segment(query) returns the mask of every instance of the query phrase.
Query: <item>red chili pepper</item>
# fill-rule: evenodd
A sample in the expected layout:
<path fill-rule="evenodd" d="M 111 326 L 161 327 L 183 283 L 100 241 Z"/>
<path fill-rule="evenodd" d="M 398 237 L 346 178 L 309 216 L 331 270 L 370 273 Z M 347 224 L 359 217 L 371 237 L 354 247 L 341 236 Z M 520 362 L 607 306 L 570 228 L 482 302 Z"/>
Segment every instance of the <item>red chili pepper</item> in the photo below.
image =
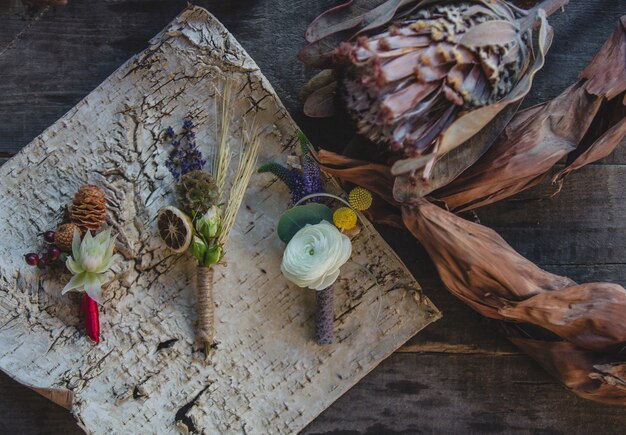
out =
<path fill-rule="evenodd" d="M 83 312 L 85 317 L 84 318 L 86 331 L 89 338 L 95 343 L 99 343 L 100 339 L 100 329 L 98 307 L 96 302 L 85 293 L 84 293 L 82 298 L 81 307 L 81 312 Z"/>

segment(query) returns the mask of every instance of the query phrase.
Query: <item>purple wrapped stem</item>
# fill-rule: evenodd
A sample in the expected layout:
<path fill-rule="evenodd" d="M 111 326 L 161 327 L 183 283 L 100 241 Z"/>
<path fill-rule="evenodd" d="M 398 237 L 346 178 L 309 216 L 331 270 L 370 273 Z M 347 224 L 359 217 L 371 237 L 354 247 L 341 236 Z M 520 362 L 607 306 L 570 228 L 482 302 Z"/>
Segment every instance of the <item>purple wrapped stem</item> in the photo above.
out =
<path fill-rule="evenodd" d="M 318 345 L 324 345 L 334 343 L 334 328 L 333 324 L 334 320 L 333 302 L 334 288 L 334 283 L 332 285 L 322 290 L 316 292 L 316 301 L 317 303 L 315 315 L 315 340 Z"/>

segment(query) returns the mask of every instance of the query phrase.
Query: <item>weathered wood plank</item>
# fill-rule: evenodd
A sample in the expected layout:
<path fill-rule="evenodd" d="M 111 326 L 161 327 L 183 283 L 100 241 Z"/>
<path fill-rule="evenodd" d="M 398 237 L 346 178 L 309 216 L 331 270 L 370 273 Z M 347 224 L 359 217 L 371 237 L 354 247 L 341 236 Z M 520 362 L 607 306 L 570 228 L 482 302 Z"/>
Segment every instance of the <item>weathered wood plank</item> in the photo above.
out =
<path fill-rule="evenodd" d="M 522 434 L 586 434 L 591 433 L 614 434 L 623 433 L 625 419 L 622 407 L 601 405 L 564 393 L 541 368 L 524 356 L 442 355 L 395 354 L 373 374 L 367 377 L 305 429 L 305 434 L 458 434 L 467 433 Z M 555 408 L 568 410 L 557 414 Z M 348 420 L 346 412 L 351 413 Z"/>

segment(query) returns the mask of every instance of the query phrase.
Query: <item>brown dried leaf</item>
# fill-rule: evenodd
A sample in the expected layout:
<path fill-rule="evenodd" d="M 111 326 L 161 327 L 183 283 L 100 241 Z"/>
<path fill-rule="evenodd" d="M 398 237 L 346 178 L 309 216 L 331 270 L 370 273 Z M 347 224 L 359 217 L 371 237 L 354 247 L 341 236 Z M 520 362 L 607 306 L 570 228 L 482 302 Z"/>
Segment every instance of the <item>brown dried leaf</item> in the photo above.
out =
<path fill-rule="evenodd" d="M 331 83 L 336 82 L 336 75 L 334 70 L 330 69 L 326 69 L 321 71 L 315 75 L 303 86 L 298 95 L 298 96 L 303 103 L 312 93 L 321 88 Z"/>
<path fill-rule="evenodd" d="M 313 118 L 324 118 L 334 116 L 336 112 L 336 98 L 338 85 L 337 82 L 332 82 L 312 92 L 307 98 L 304 104 L 303 110 L 306 115 Z"/>
<path fill-rule="evenodd" d="M 604 96 L 609 100 L 614 98 L 626 90 L 626 15 L 621 17 L 620 21 L 616 29 L 589 65 L 584 69 L 580 75 L 581 78 L 588 79 L 586 86 L 588 92 L 598 96 Z"/>
<path fill-rule="evenodd" d="M 587 93 L 582 84 L 578 83 L 568 89 L 555 99 L 547 103 L 520 112 L 509 124 L 493 146 L 470 168 L 449 184 L 431 195 L 444 203 L 452 210 L 461 211 L 475 208 L 498 201 L 537 184 L 543 177 L 562 157 L 575 150 L 584 137 L 594 117 L 601 108 L 602 100 Z"/>
<path fill-rule="evenodd" d="M 500 313 L 507 320 L 531 323 L 545 328 L 570 341 L 579 347 L 590 350 L 599 351 L 608 351 L 619 350 L 626 342 L 626 323 L 624 319 L 624 310 L 626 306 L 626 290 L 620 285 L 608 283 L 592 283 L 568 287 L 533 296 L 523 301 L 510 303 L 501 309 Z"/>
<path fill-rule="evenodd" d="M 317 152 L 311 152 L 323 171 L 338 178 L 344 182 L 349 182 L 358 185 L 367 189 L 374 193 L 390 204 L 398 205 L 392 195 L 393 177 L 388 166 L 354 159 L 325 150 L 320 150 Z"/>
<path fill-rule="evenodd" d="M 583 397 L 606 403 L 626 404 L 626 366 L 616 352 L 626 341 L 626 325 L 623 315 L 626 310 L 626 290 L 617 284 L 599 283 L 578 285 L 568 278 L 552 274 L 541 269 L 517 253 L 493 230 L 465 220 L 424 200 L 416 207 L 402 207 L 402 215 L 405 225 L 427 250 L 448 290 L 484 316 L 501 321 L 509 333 L 509 339 L 534 358 L 569 388 Z M 541 329 L 531 332 L 510 322 L 528 322 L 557 334 L 561 340 L 544 341 Z M 518 335 L 524 329 L 524 338 Z"/>
<path fill-rule="evenodd" d="M 549 102 L 518 113 L 492 148 L 475 164 L 448 185 L 433 193 L 432 197 L 445 203 L 451 210 L 460 211 L 472 209 L 501 200 L 537 184 L 563 156 L 570 154 L 570 164 L 555 177 L 555 181 L 571 171 L 578 169 L 611 153 L 626 135 L 626 70 L 622 55 L 616 55 L 617 52 L 626 53 L 626 15 L 621 20 L 616 30 L 582 74 L 585 78 L 567 89 L 557 98 Z M 611 76 L 607 78 L 604 71 L 611 71 Z M 609 96 L 615 96 L 608 102 Z"/>
<path fill-rule="evenodd" d="M 394 184 L 394 197 L 399 203 L 411 204 L 416 202 L 433 191 L 448 184 L 471 166 L 485 154 L 517 111 L 519 104 L 515 104 L 506 108 L 495 116 L 485 127 L 471 138 L 462 146 L 456 148 L 438 159 L 428 180 L 423 182 L 413 180 L 407 175 L 397 177 Z"/>

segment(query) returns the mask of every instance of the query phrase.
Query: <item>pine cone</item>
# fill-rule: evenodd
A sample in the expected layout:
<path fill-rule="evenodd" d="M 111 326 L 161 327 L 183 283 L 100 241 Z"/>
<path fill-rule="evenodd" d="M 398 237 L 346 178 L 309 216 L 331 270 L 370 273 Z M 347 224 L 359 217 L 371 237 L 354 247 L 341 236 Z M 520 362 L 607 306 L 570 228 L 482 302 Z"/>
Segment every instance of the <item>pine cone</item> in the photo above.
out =
<path fill-rule="evenodd" d="M 106 200 L 104 192 L 96 186 L 87 184 L 81 187 L 74 197 L 73 203 L 70 209 L 70 218 L 71 222 L 80 228 L 83 232 L 88 230 L 94 233 L 106 223 Z"/>
<path fill-rule="evenodd" d="M 71 252 L 72 248 L 72 244 L 74 232 L 75 229 L 78 229 L 78 227 L 72 223 L 67 223 L 59 226 L 55 232 L 55 236 L 54 241 L 55 245 L 63 252 Z"/>

